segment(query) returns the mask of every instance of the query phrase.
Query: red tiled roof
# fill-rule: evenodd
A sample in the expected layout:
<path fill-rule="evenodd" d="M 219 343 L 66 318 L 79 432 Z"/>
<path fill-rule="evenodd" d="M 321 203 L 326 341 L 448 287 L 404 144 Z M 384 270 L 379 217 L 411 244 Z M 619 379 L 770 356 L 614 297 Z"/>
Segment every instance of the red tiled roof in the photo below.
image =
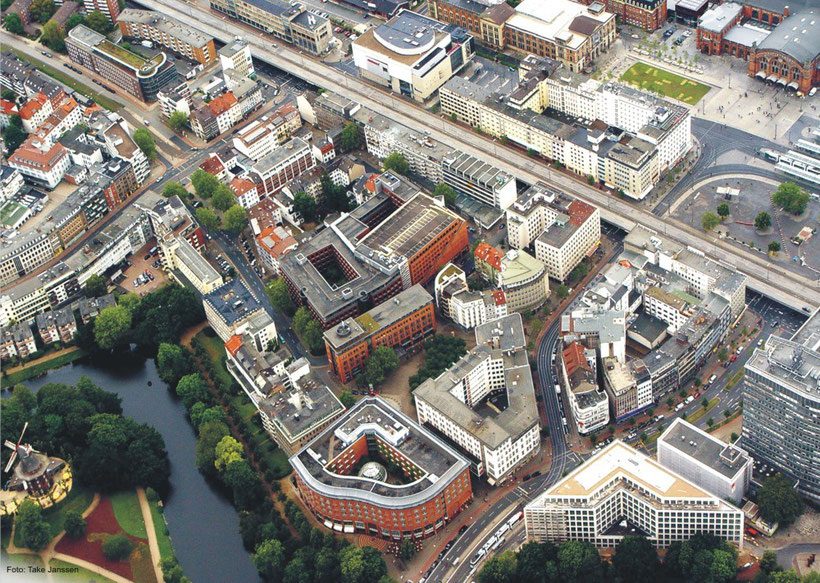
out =
<path fill-rule="evenodd" d="M 0 99 L 0 111 L 4 114 L 9 115 L 17 112 L 17 106 L 12 102 L 8 100 Z"/>
<path fill-rule="evenodd" d="M 220 173 L 224 170 L 224 166 L 218 156 L 211 156 L 200 164 L 200 168 L 205 171 L 213 175 L 216 175 Z"/>
<path fill-rule="evenodd" d="M 236 97 L 230 92 L 227 92 L 222 95 L 212 100 L 208 105 L 211 112 L 215 117 L 227 111 L 237 103 Z"/>
<path fill-rule="evenodd" d="M 242 335 L 233 335 L 225 344 L 226 350 L 233 356 L 235 356 L 237 351 L 241 348 L 242 344 Z"/>
<path fill-rule="evenodd" d="M 241 197 L 244 194 L 252 189 L 256 188 L 256 184 L 249 180 L 242 178 L 233 178 L 229 184 L 231 189 L 237 197 Z"/>
<path fill-rule="evenodd" d="M 497 270 L 501 270 L 501 263 L 503 256 L 503 254 L 491 245 L 485 242 L 481 242 L 475 249 L 474 256 L 478 259 L 487 263 Z"/>
<path fill-rule="evenodd" d="M 35 136 L 30 136 L 9 158 L 9 160 L 18 163 L 33 167 L 39 168 L 44 171 L 50 171 L 54 164 L 64 155 L 66 155 L 66 150 L 60 143 L 56 143 L 45 153 L 38 149 L 34 145 L 34 140 Z"/>
<path fill-rule="evenodd" d="M 29 119 L 44 106 L 39 102 L 33 99 L 23 105 L 23 107 L 19 110 L 19 114 L 22 119 Z"/>
<path fill-rule="evenodd" d="M 506 303 L 506 298 L 504 292 L 501 290 L 493 290 L 492 292 L 494 300 L 496 306 L 505 305 Z"/>
<path fill-rule="evenodd" d="M 583 225 L 586 220 L 593 214 L 595 208 L 586 203 L 576 199 L 570 204 L 569 208 L 570 220 L 569 219 L 570 224 L 576 227 Z"/>
<path fill-rule="evenodd" d="M 297 245 L 296 239 L 288 234 L 282 227 L 276 227 L 272 226 L 266 228 L 257 236 L 257 240 L 260 246 L 266 250 L 272 257 L 277 258 L 285 254 Z"/>
<path fill-rule="evenodd" d="M 567 376 L 571 376 L 574 372 L 580 368 L 591 370 L 584 355 L 584 348 L 582 344 L 576 341 L 569 344 L 569 346 L 563 350 L 562 357 L 566 371 Z"/>

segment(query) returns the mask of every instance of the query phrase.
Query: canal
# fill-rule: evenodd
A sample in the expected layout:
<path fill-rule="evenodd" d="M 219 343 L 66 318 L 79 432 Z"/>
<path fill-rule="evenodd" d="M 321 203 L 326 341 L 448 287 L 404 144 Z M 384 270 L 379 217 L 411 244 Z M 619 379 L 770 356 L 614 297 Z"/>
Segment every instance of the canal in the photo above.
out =
<path fill-rule="evenodd" d="M 188 420 L 182 403 L 173 397 L 165 384 L 158 376 L 154 360 L 118 355 L 115 361 L 107 365 L 83 361 L 50 371 L 43 376 L 23 383 L 33 391 L 47 383 L 61 383 L 73 385 L 85 374 L 98 386 L 121 397 L 124 414 L 139 422 L 151 425 L 161 433 L 165 441 L 171 465 L 171 490 L 165 501 L 165 514 L 176 555 L 185 573 L 196 583 L 254 582 L 259 580 L 249 554 L 244 548 L 239 533 L 239 519 L 233 506 L 205 480 L 196 468 L 195 459 L 196 435 Z"/>

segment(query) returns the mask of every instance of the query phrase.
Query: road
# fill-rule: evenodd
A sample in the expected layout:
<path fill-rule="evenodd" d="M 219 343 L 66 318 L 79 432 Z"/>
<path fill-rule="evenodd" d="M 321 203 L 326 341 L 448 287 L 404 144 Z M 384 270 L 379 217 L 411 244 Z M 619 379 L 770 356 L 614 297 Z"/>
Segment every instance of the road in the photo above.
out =
<path fill-rule="evenodd" d="M 169 14 L 208 34 L 225 41 L 237 36 L 245 37 L 254 47 L 254 56 L 317 86 L 325 88 L 358 102 L 402 124 L 424 130 L 434 138 L 445 143 L 457 144 L 460 150 L 485 160 L 492 160 L 496 166 L 528 183 L 543 180 L 600 208 L 603 219 L 628 230 L 637 222 L 652 226 L 673 239 L 702 250 L 718 260 L 725 261 L 748 275 L 752 288 L 770 297 L 777 297 L 798 309 L 815 306 L 818 302 L 820 283 L 795 274 L 776 269 L 766 260 L 675 221 L 660 217 L 561 173 L 554 172 L 546 165 L 533 160 L 521 152 L 487 140 L 469 128 L 451 122 L 418 106 L 391 94 L 387 91 L 346 75 L 293 49 L 273 43 L 255 30 L 238 24 L 195 5 L 181 4 L 173 0 L 136 0 L 142 6 Z"/>

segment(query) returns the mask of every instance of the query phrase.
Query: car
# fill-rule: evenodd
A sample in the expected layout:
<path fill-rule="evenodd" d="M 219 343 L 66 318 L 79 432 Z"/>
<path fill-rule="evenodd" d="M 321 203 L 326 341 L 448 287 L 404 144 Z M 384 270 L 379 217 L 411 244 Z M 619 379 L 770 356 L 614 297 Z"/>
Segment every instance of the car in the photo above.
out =
<path fill-rule="evenodd" d="M 63 66 L 69 69 L 73 69 L 73 68 L 70 64 L 66 63 L 63 63 Z"/>
<path fill-rule="evenodd" d="M 535 478 L 541 475 L 541 471 L 536 471 L 531 474 L 532 479 L 533 478 Z"/>
<path fill-rule="evenodd" d="M 463 525 L 463 526 L 459 528 L 458 533 L 459 535 L 463 535 L 468 529 L 469 528 L 468 525 Z"/>
<path fill-rule="evenodd" d="M 737 360 L 738 356 L 739 355 L 735 354 L 731 356 L 730 361 L 731 362 L 735 362 Z"/>
<path fill-rule="evenodd" d="M 454 542 L 454 540 L 450 540 L 445 546 L 445 551 L 449 550 L 453 546 Z"/>
<path fill-rule="evenodd" d="M 631 38 L 635 39 L 639 39 L 640 38 L 639 35 L 635 34 L 630 34 Z"/>
<path fill-rule="evenodd" d="M 342 28 L 338 26 L 334 29 L 335 34 L 336 33 L 340 33 L 342 30 Z"/>
<path fill-rule="evenodd" d="M 152 254 L 148 253 L 144 255 L 143 259 L 146 260 L 150 259 L 151 255 Z"/>

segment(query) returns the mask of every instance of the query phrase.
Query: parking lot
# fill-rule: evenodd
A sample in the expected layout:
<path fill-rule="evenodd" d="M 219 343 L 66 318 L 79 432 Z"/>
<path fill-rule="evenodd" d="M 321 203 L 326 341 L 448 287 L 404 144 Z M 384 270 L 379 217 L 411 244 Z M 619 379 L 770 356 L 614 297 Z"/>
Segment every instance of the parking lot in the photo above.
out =
<path fill-rule="evenodd" d="M 159 265 L 159 254 L 152 255 L 150 251 L 157 245 L 155 239 L 151 239 L 147 244 L 129 258 L 131 264 L 124 272 L 124 278 L 119 283 L 125 292 L 132 292 L 144 295 L 161 287 L 169 281 L 165 273 Z"/>

